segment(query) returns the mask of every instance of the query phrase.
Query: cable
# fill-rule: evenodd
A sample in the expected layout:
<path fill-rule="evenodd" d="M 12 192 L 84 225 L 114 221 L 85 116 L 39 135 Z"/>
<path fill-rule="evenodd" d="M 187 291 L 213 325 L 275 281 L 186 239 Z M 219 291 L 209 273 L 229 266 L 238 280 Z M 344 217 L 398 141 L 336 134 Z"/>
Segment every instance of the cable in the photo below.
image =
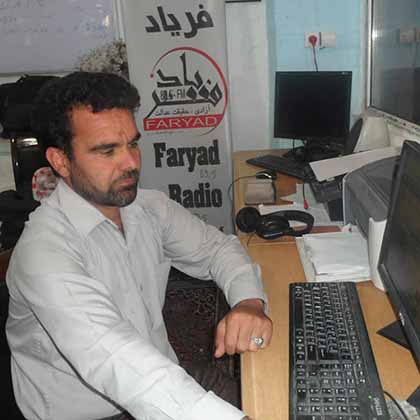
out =
<path fill-rule="evenodd" d="M 305 183 L 303 183 L 302 186 L 303 203 L 304 208 L 306 211 L 309 207 L 308 203 L 306 199 L 305 192 Z"/>
<path fill-rule="evenodd" d="M 316 71 L 318 71 L 318 66 L 317 62 L 316 53 L 315 46 L 311 47 L 313 48 L 313 51 L 314 63 Z"/>
<path fill-rule="evenodd" d="M 238 181 L 242 179 L 253 178 L 255 178 L 255 175 L 251 176 L 245 176 L 239 177 L 233 180 L 228 187 L 227 191 L 227 195 L 230 201 L 231 205 L 231 216 L 233 228 L 235 229 L 235 220 L 234 207 L 233 198 L 231 195 L 231 190 L 234 184 Z"/>
<path fill-rule="evenodd" d="M 250 234 L 248 238 L 246 246 L 248 247 L 251 239 L 255 234 L 255 232 L 254 232 Z"/>
<path fill-rule="evenodd" d="M 404 418 L 405 420 L 409 420 L 409 419 L 401 406 L 393 396 L 388 392 L 384 390 L 383 389 L 384 394 L 388 396 L 396 406 Z"/>
<path fill-rule="evenodd" d="M 233 201 L 233 197 L 231 197 L 230 193 L 233 186 L 236 182 L 242 179 L 251 178 L 255 178 L 255 175 L 251 175 L 253 176 L 245 176 L 239 177 L 232 181 L 228 187 L 227 193 L 229 200 L 230 198 L 231 204 Z"/>
<path fill-rule="evenodd" d="M 317 43 L 318 39 L 316 35 L 311 35 L 308 40 L 311 45 L 312 45 L 312 49 L 313 53 L 314 63 L 316 71 L 318 71 L 318 66 L 316 54 L 316 50 L 315 47 Z"/>

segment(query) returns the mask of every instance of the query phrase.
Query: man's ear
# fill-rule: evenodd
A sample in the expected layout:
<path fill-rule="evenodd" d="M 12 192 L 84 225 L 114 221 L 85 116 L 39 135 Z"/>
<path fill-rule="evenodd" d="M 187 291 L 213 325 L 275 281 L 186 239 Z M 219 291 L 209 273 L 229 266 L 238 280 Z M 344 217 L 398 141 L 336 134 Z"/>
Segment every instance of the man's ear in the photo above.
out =
<path fill-rule="evenodd" d="M 69 168 L 69 160 L 67 156 L 63 150 L 55 147 L 49 147 L 46 151 L 46 157 L 48 161 L 52 167 L 62 178 L 66 179 L 70 175 Z"/>

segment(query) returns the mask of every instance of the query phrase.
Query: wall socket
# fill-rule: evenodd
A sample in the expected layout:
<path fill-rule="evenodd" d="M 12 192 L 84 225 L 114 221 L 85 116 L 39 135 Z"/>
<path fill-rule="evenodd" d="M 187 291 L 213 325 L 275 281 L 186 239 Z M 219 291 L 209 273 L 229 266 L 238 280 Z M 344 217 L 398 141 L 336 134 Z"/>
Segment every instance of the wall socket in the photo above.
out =
<path fill-rule="evenodd" d="M 321 48 L 336 47 L 336 33 L 334 32 L 307 32 L 303 35 L 305 36 L 304 40 L 304 44 L 305 48 L 313 47 L 311 46 L 313 45 L 309 42 L 309 38 L 312 36 L 316 36 L 317 40 L 315 47 Z M 419 36 L 420 38 L 420 34 L 419 32 Z M 419 30 L 420 32 L 420 27 Z"/>
<path fill-rule="evenodd" d="M 318 32 L 306 32 L 304 35 L 304 46 L 305 48 L 312 47 L 312 45 L 309 41 L 309 38 L 312 36 L 316 36 L 317 39 L 316 46 L 319 47 L 320 33 Z"/>

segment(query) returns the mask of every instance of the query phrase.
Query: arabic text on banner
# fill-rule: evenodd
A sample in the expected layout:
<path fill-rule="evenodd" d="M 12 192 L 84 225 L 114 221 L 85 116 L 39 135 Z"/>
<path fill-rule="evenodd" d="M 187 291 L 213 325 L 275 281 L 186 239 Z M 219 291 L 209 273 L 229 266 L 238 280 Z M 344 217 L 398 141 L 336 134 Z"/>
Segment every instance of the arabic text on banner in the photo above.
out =
<path fill-rule="evenodd" d="M 230 134 L 227 111 L 228 107 L 228 97 L 224 3 L 216 0 L 197 2 L 162 0 L 158 5 L 152 0 L 127 1 L 124 13 L 130 75 L 131 81 L 138 87 L 141 97 L 141 107 L 137 117 L 137 122 L 142 134 L 141 148 L 143 165 L 141 182 L 143 187 L 159 189 L 204 220 L 227 232 L 231 232 L 231 203 L 227 194 L 227 189 L 232 180 Z"/>

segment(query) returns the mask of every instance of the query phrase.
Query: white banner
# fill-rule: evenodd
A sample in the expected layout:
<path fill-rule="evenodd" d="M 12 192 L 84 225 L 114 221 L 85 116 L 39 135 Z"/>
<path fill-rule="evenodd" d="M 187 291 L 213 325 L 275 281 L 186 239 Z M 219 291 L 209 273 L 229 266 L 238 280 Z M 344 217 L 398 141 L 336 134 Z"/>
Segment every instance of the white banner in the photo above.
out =
<path fill-rule="evenodd" d="M 231 232 L 231 202 L 226 192 L 232 180 L 230 132 L 228 122 L 228 89 L 227 82 L 225 6 L 223 0 L 183 1 L 164 0 L 157 2 L 150 0 L 125 0 L 123 9 L 130 75 L 130 79 L 139 90 L 141 97 L 141 107 L 136 119 L 141 133 L 142 166 L 141 185 L 146 188 L 159 189 L 206 221 L 227 232 Z"/>

